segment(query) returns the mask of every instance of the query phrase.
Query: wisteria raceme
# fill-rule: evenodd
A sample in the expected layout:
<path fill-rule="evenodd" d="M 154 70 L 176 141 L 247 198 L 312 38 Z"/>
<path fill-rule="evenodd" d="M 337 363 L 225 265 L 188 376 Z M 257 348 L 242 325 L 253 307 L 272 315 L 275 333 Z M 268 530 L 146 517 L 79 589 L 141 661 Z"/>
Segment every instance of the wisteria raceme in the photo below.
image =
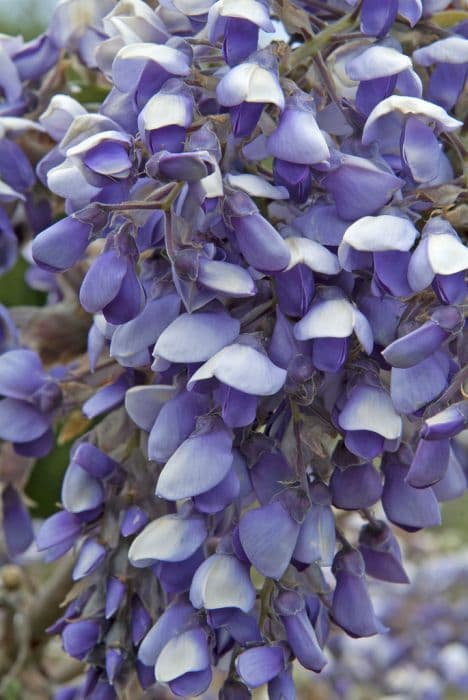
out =
<path fill-rule="evenodd" d="M 180 0 L 59 0 L 47 31 L 32 42 L 1 35 L 0 184 L 0 274 L 14 267 L 19 251 L 28 262 L 27 283 L 48 296 L 43 309 L 0 308 L 0 472 L 6 557 L 19 562 L 35 536 L 22 491 L 34 460 L 73 440 L 61 485 L 60 508 L 42 522 L 34 540 L 48 563 L 63 558 L 73 583 L 49 632 L 60 635 L 64 651 L 86 669 L 73 686 L 56 689 L 56 700 L 139 697 L 156 684 L 183 698 L 202 694 L 221 678 L 220 699 L 244 699 L 265 683 L 270 700 L 294 700 L 293 663 L 320 674 L 336 646 L 333 629 L 359 638 L 387 631 L 373 604 L 367 578 L 401 585 L 409 582 L 397 535 L 441 524 L 440 503 L 464 495 L 467 475 L 468 395 L 466 312 L 468 255 L 464 179 L 468 15 L 456 3 L 413 0 L 356 1 Z M 63 581 L 51 580 L 50 600 L 64 595 Z M 347 526 L 352 512 L 360 523 L 360 532 Z"/>

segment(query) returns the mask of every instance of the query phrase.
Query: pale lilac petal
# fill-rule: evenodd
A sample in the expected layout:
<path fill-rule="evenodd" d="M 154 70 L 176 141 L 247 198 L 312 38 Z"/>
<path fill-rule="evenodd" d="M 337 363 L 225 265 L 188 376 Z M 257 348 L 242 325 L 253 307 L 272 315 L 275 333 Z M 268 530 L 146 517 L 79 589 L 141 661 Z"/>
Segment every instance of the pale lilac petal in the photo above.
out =
<path fill-rule="evenodd" d="M 288 199 L 289 195 L 285 187 L 271 185 L 267 180 L 259 176 L 247 173 L 236 175 L 228 173 L 225 178 L 226 183 L 232 187 L 241 190 L 250 196 L 279 200 Z"/>
<path fill-rule="evenodd" d="M 63 481 L 61 495 L 62 502 L 67 511 L 74 513 L 78 513 L 96 508 L 102 504 L 104 499 L 104 490 L 100 481 L 91 475 L 84 469 L 77 464 L 72 462 L 67 469 Z"/>
<path fill-rule="evenodd" d="M 156 680 L 161 683 L 166 683 L 175 679 L 187 673 L 199 671 L 206 669 L 210 664 L 210 659 L 206 634 L 201 628 L 195 628 L 182 633 L 177 636 L 172 638 L 163 648 L 157 659 L 155 669 Z"/>
<path fill-rule="evenodd" d="M 180 308 L 180 300 L 177 294 L 169 294 L 160 298 L 148 301 L 142 312 L 132 320 L 117 327 L 112 337 L 109 354 L 125 364 L 125 359 L 153 345 L 156 340 L 169 324 L 177 318 Z"/>
<path fill-rule="evenodd" d="M 0 356 L 0 395 L 16 399 L 26 399 L 32 396 L 45 382 L 47 378 L 44 372 L 40 358 L 35 352 L 25 349 L 18 349 L 5 352 Z"/>
<path fill-rule="evenodd" d="M 171 638 L 179 634 L 190 622 L 194 620 L 194 609 L 188 603 L 180 602 L 176 602 L 168 607 L 158 619 L 156 623 L 148 632 L 141 643 L 138 652 L 138 657 L 143 664 L 150 666 L 154 666 L 159 655 L 164 647 Z"/>
<path fill-rule="evenodd" d="M 314 338 L 328 337 L 337 338 L 345 338 L 352 334 L 354 326 L 354 310 L 350 302 L 343 298 L 320 301 L 312 304 L 311 308 L 301 321 L 296 324 L 294 328 L 294 336 L 299 340 L 306 340 Z"/>
<path fill-rule="evenodd" d="M 461 36 L 449 36 L 449 37 L 436 41 L 413 52 L 412 57 L 415 62 L 426 67 L 436 63 L 444 63 L 459 64 L 468 63 L 468 40 Z"/>
<path fill-rule="evenodd" d="M 249 688 L 255 688 L 260 686 L 276 677 L 283 669 L 285 664 L 283 650 L 278 644 L 277 646 L 260 646 L 249 649 L 241 653 L 236 660 L 236 671 Z"/>
<path fill-rule="evenodd" d="M 240 298 L 254 296 L 256 292 L 256 286 L 254 280 L 247 270 L 240 266 L 231 263 L 201 258 L 199 262 L 198 276 L 197 281 L 202 285 L 218 293 Z"/>
<path fill-rule="evenodd" d="M 159 477 L 156 490 L 156 496 L 170 500 L 176 500 L 194 496 L 209 490 L 218 484 L 227 474 L 231 466 L 233 459 L 231 450 L 232 440 L 227 430 L 216 426 L 211 430 L 196 432 L 181 444 L 166 464 Z"/>
<path fill-rule="evenodd" d="M 272 363 L 268 356 L 247 345 L 234 344 L 224 348 L 214 356 L 193 374 L 187 386 L 190 391 L 196 382 L 214 377 L 219 381 L 229 386 L 247 394 L 262 396 L 274 395 L 284 385 L 286 378 L 286 371 Z"/>
<path fill-rule="evenodd" d="M 171 396 L 158 413 L 151 430 L 148 441 L 148 458 L 160 462 L 166 462 L 179 446 L 190 434 L 195 429 L 196 419 L 208 411 L 209 405 L 208 398 L 204 395 L 183 391 L 175 396 Z"/>
<path fill-rule="evenodd" d="M 148 566 L 159 560 L 173 562 L 182 561 L 188 558 L 199 548 L 206 538 L 207 534 L 206 526 L 203 518 L 195 516 L 183 517 L 176 514 L 169 514 L 151 522 L 139 533 L 132 543 L 128 556 L 132 565 L 139 568 Z"/>
<path fill-rule="evenodd" d="M 408 368 L 399 368 L 393 367 L 391 373 L 390 391 L 393 403 L 398 412 L 405 414 L 415 413 L 432 401 L 446 389 L 448 381 L 449 360 L 445 354 L 439 352 Z"/>
<path fill-rule="evenodd" d="M 130 417 L 139 427 L 148 432 L 150 431 L 163 405 L 173 397 L 176 391 L 175 387 L 164 385 L 152 385 L 133 387 L 126 392 L 125 399 L 125 407 L 127 412 Z"/>
<path fill-rule="evenodd" d="M 157 340 L 153 354 L 173 362 L 189 362 L 193 363 L 206 361 L 222 348 L 235 340 L 239 333 L 241 323 L 223 311 L 218 312 L 200 312 L 191 314 L 185 313 L 180 316 L 165 329 Z"/>
<path fill-rule="evenodd" d="M 396 95 L 392 95 L 381 102 L 373 109 L 364 126 L 362 137 L 363 144 L 368 144 L 379 140 L 379 134 L 380 128 L 378 121 L 387 115 L 396 112 L 402 116 L 413 115 L 427 122 L 435 122 L 439 131 L 452 131 L 461 127 L 462 123 L 448 114 L 443 108 L 433 103 L 424 100 L 420 98 Z"/>
<path fill-rule="evenodd" d="M 299 264 L 303 263 L 312 270 L 316 272 L 328 275 L 335 275 L 339 273 L 341 269 L 337 256 L 319 243 L 304 237 L 290 237 L 285 239 L 286 244 L 290 250 L 291 256 L 290 262 L 286 270 L 289 270 Z"/>
<path fill-rule="evenodd" d="M 195 573 L 190 590 L 190 601 L 194 607 L 212 610 L 227 608 L 238 608 L 248 613 L 255 604 L 256 593 L 248 572 L 248 567 L 233 556 L 222 554 L 214 554 L 204 561 Z"/>
<path fill-rule="evenodd" d="M 392 440 L 400 438 L 402 427 L 401 417 L 396 411 L 388 394 L 384 391 L 372 386 L 358 386 L 351 394 L 339 416 L 339 423 L 342 429 L 348 431 L 370 431 L 382 436 L 387 439 Z"/>
<path fill-rule="evenodd" d="M 50 419 L 36 408 L 32 405 L 20 400 L 11 398 L 6 398 L 0 401 L 0 439 L 10 441 L 14 443 L 26 443 L 40 438 L 48 429 L 50 425 Z"/>
<path fill-rule="evenodd" d="M 265 576 L 278 579 L 283 575 L 289 565 L 297 540 L 300 527 L 298 523 L 291 518 L 280 502 L 275 502 L 268 505 L 246 512 L 242 517 L 239 524 L 239 533 L 242 546 L 251 563 Z"/>
<path fill-rule="evenodd" d="M 395 75 L 412 66 L 411 59 L 407 56 L 392 48 L 385 46 L 375 45 L 366 49 L 361 53 L 350 60 L 346 65 L 346 72 L 351 79 L 355 81 L 366 81 L 387 76 Z"/>
<path fill-rule="evenodd" d="M 270 71 L 254 63 L 246 62 L 232 68 L 219 82 L 216 89 L 217 98 L 220 104 L 227 107 L 233 107 L 243 102 L 258 103 L 273 103 L 283 110 L 284 104 L 284 96 L 276 76 Z"/>

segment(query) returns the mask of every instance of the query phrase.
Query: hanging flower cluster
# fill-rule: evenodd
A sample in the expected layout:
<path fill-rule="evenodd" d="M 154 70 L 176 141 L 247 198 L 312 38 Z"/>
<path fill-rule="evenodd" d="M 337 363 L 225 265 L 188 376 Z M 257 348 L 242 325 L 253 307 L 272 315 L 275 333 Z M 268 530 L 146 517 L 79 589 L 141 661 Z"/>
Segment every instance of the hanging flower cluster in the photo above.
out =
<path fill-rule="evenodd" d="M 468 250 L 464 243 L 462 122 L 466 115 L 467 17 L 439 27 L 436 12 L 450 3 L 421 0 L 267 2 L 263 0 L 160 0 L 60 0 L 46 34 L 28 44 L 0 36 L 4 99 L 0 111 L 0 271 L 11 269 L 18 251 L 17 220 L 22 211 L 33 233 L 31 245 L 22 239 L 30 286 L 48 293 L 48 303 L 32 319 L 0 309 L 0 439 L 12 442 L 17 455 L 40 458 L 52 450 L 54 427 L 82 414 L 62 486 L 61 510 L 43 522 L 36 544 L 51 562 L 72 550 L 74 588 L 54 628 L 68 654 L 88 664 L 85 685 L 56 697 L 115 699 L 137 679 L 143 689 L 159 682 L 181 697 L 201 694 L 210 686 L 215 666 L 227 669 L 220 698 L 242 700 L 266 683 L 270 700 L 293 699 L 292 661 L 318 673 L 326 666 L 329 628 L 337 625 L 351 637 L 368 637 L 386 629 L 374 612 L 366 577 L 397 583 L 408 582 L 393 525 L 409 532 L 440 524 L 440 503 L 461 496 L 466 489 L 467 361 L 464 310 Z M 2 495 L 5 539 L 11 556 L 23 552 L 34 536 L 16 481 L 7 479 Z M 67 61 L 76 80 L 93 85 L 100 99 L 76 99 L 77 85 L 65 76 Z M 363 526 L 356 542 L 346 536 L 347 512 L 359 513 Z"/>

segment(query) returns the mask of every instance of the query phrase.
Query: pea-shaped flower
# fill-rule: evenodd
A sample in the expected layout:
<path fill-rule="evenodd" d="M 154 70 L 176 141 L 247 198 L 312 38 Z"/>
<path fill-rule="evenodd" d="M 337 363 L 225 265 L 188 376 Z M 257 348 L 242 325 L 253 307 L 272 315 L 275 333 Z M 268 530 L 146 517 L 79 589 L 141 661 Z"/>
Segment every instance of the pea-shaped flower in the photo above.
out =
<path fill-rule="evenodd" d="M 413 291 L 420 291 L 432 285 L 437 294 L 443 303 L 452 304 L 462 301 L 466 294 L 466 284 L 464 278 L 464 272 L 468 267 L 468 248 L 462 243 L 455 230 L 447 221 L 440 217 L 435 217 L 430 219 L 424 227 L 420 241 L 411 258 L 408 269 L 408 281 Z"/>
<path fill-rule="evenodd" d="M 138 126 L 140 134 L 147 144 L 152 154 L 163 150 L 177 153 L 183 150 L 186 131 L 192 120 L 193 110 L 193 100 L 190 90 L 181 80 L 171 79 L 166 82 L 161 89 L 145 105 L 138 118 Z"/>
<path fill-rule="evenodd" d="M 233 132 L 237 137 L 247 137 L 252 133 L 259 119 L 265 104 L 275 104 L 281 111 L 284 106 L 284 96 L 279 83 L 276 60 L 269 50 L 261 50 L 250 56 L 248 60 L 230 69 L 223 77 L 219 83 L 216 90 L 218 102 L 222 105 L 229 108 Z"/>
<path fill-rule="evenodd" d="M 0 402 L 0 438 L 12 442 L 17 452 L 25 456 L 38 457 L 43 456 L 50 451 L 53 441 L 52 423 L 55 412 L 61 404 L 62 394 L 58 383 L 44 371 L 41 360 L 34 351 L 23 349 L 17 349 L 6 352 L 0 356 L 0 394 L 4 397 Z"/>
<path fill-rule="evenodd" d="M 373 337 L 371 328 L 366 318 L 345 296 L 341 289 L 334 287 L 324 287 L 318 291 L 308 312 L 294 327 L 294 336 L 299 341 L 313 340 L 312 351 L 312 360 L 315 367 L 323 371 L 334 372 L 338 371 L 347 359 L 350 335 L 354 332 L 367 353 L 371 354 L 373 346 Z"/>
<path fill-rule="evenodd" d="M 426 95 L 429 100 L 449 110 L 455 105 L 464 86 L 467 77 L 468 55 L 468 41 L 465 37 L 454 35 L 434 42 L 414 51 L 412 57 L 415 62 L 425 67 L 434 66 L 429 79 Z"/>
<path fill-rule="evenodd" d="M 268 4 L 257 0 L 219 0 L 211 6 L 208 15 L 207 30 L 211 42 L 215 42 L 223 34 L 223 54 L 228 65 L 233 66 L 249 57 L 257 49 L 259 30 L 261 29 L 266 32 L 274 32 L 274 27 L 269 16 Z"/>

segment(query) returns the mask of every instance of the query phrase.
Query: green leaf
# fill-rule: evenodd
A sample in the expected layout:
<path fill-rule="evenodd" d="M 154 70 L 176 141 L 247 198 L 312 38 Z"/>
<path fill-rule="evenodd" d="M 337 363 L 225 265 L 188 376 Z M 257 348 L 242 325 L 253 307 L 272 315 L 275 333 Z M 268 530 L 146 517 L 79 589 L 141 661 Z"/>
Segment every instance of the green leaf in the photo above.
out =
<path fill-rule="evenodd" d="M 60 446 L 56 446 L 50 454 L 36 462 L 29 478 L 25 492 L 36 504 L 31 510 L 33 517 L 45 518 L 57 511 L 57 504 L 60 500 L 62 482 L 64 473 L 69 463 L 70 442 L 68 444 Z"/>
<path fill-rule="evenodd" d="M 22 689 L 20 681 L 16 679 L 11 679 L 6 685 L 3 690 L 4 696 L 3 694 L 4 700 L 21 700 L 21 693 Z"/>
<path fill-rule="evenodd" d="M 45 293 L 34 290 L 27 286 L 25 279 L 25 274 L 29 266 L 24 259 L 20 257 L 14 267 L 7 273 L 0 277 L 0 302 L 6 306 L 25 305 L 40 306 L 44 305 L 46 298 Z"/>
<path fill-rule="evenodd" d="M 430 21 L 438 26 L 442 28 L 450 28 L 464 21 L 468 20 L 468 11 L 460 10 L 447 10 L 435 14 L 430 17 Z"/>

